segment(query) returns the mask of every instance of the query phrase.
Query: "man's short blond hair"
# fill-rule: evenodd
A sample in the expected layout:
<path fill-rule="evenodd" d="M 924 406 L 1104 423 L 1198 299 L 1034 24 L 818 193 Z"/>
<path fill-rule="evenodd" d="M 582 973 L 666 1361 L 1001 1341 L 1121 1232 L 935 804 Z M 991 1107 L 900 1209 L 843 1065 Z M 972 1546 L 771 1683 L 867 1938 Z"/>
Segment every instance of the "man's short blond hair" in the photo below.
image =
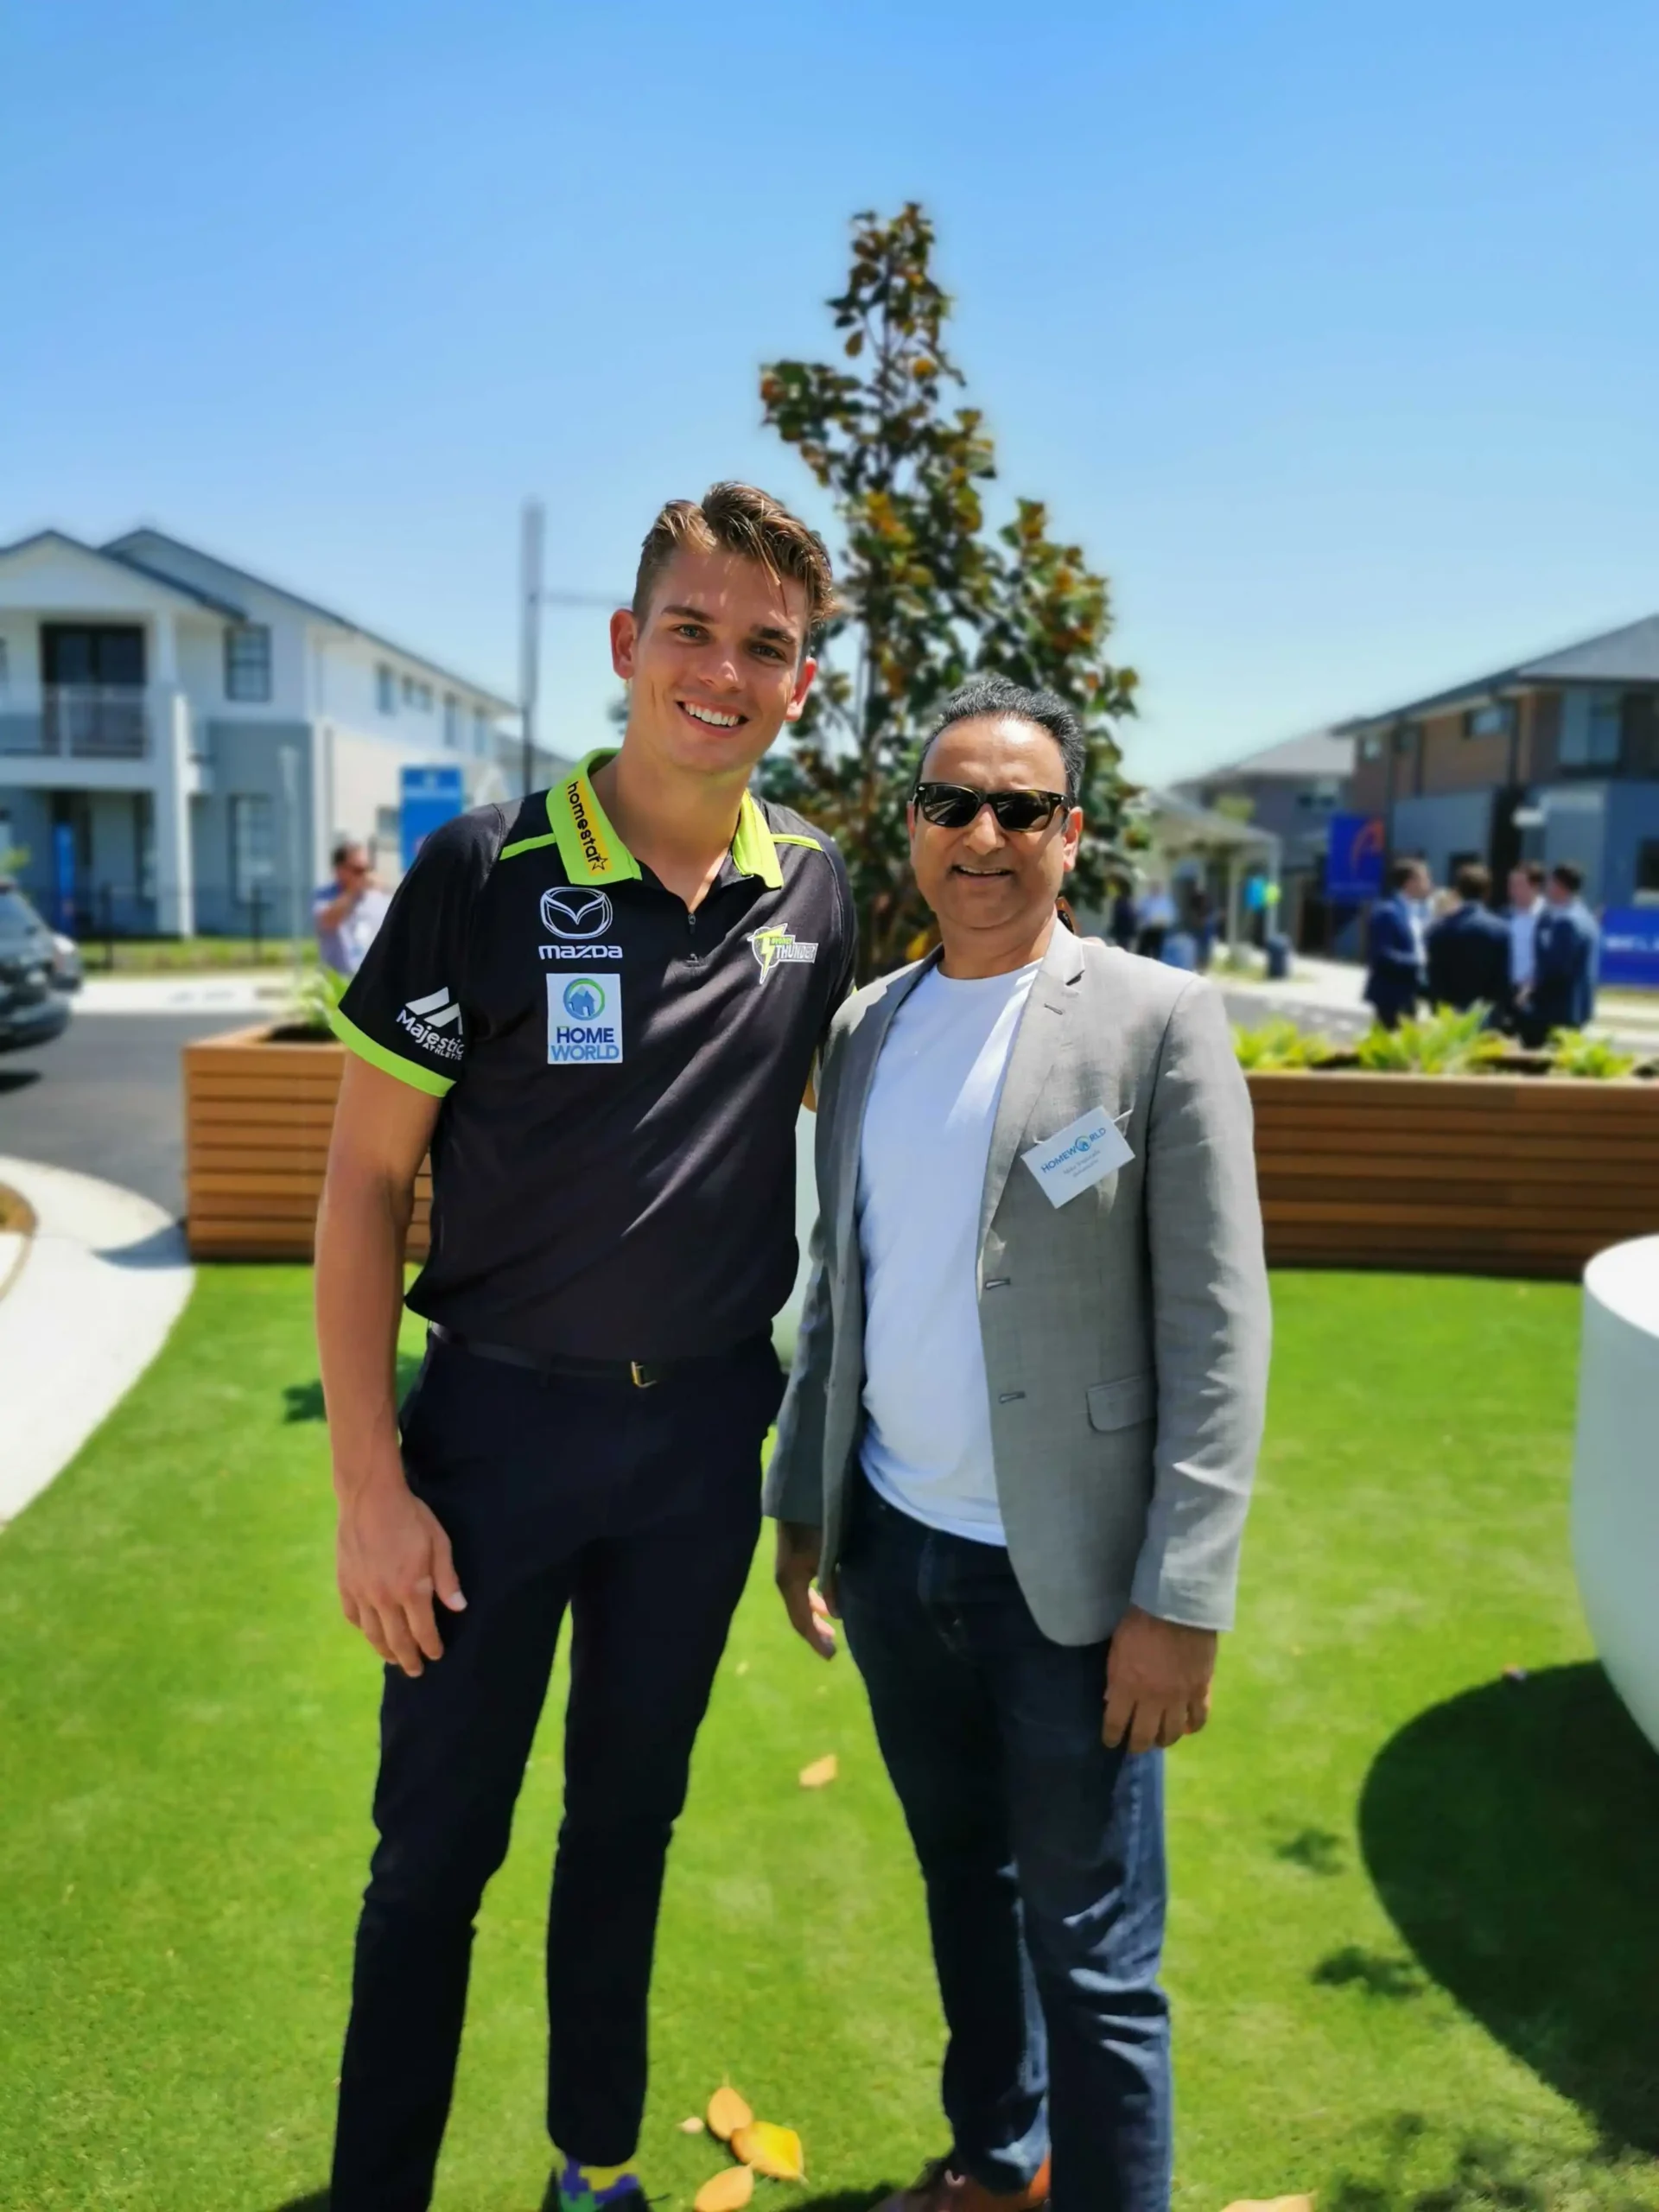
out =
<path fill-rule="evenodd" d="M 684 547 L 701 551 L 724 550 L 757 562 L 776 578 L 787 578 L 802 585 L 807 602 L 807 643 L 836 611 L 834 584 L 830 556 L 819 535 L 764 491 L 740 482 L 720 482 L 709 488 L 700 503 L 683 499 L 668 502 L 660 511 L 643 541 L 632 604 L 636 622 L 645 621 L 658 579 L 675 554 Z"/>

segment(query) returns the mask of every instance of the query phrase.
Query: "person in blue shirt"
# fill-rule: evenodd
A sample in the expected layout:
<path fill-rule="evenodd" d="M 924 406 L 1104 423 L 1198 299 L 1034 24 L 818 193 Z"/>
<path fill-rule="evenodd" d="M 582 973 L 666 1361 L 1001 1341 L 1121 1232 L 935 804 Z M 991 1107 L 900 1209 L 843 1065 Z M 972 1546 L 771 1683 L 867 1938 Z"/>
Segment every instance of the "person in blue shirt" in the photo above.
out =
<path fill-rule="evenodd" d="M 1561 862 L 1552 868 L 1546 889 L 1545 908 L 1538 922 L 1535 948 L 1535 969 L 1530 1005 L 1536 1025 L 1545 1035 L 1556 1028 L 1581 1029 L 1593 1015 L 1599 932 L 1594 920 L 1582 899 L 1583 871 L 1574 863 Z"/>
<path fill-rule="evenodd" d="M 1487 908 L 1492 883 L 1488 869 L 1477 862 L 1459 867 L 1453 881 L 1460 905 L 1433 925 L 1427 935 L 1427 996 L 1432 1006 L 1449 1006 L 1464 1012 L 1481 1003 L 1488 1008 L 1487 1027 L 1498 1027 L 1507 1019 L 1510 1001 L 1510 932 L 1507 924 Z"/>
<path fill-rule="evenodd" d="M 1423 931 L 1418 909 L 1431 890 L 1428 869 L 1421 859 L 1408 858 L 1394 861 L 1389 871 L 1389 894 L 1371 911 L 1369 934 L 1369 966 L 1363 994 L 1382 1027 L 1392 1029 L 1414 1009 L 1425 985 L 1425 950 Z"/>

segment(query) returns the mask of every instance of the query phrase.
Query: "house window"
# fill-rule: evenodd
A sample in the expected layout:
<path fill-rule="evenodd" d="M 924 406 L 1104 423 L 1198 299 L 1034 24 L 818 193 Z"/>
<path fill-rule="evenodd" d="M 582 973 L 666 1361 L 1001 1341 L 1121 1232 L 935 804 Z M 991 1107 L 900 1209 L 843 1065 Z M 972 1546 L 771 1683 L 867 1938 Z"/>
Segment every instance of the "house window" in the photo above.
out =
<path fill-rule="evenodd" d="M 397 697 L 394 671 L 389 664 L 383 662 L 377 664 L 376 672 L 377 704 L 378 711 L 384 715 L 391 715 L 396 712 Z"/>
<path fill-rule="evenodd" d="M 482 709 L 476 709 L 474 715 L 474 750 L 479 757 L 487 757 L 491 749 L 491 726 L 489 717 Z"/>
<path fill-rule="evenodd" d="M 1590 770 L 1616 768 L 1621 758 L 1622 704 L 1620 694 L 1609 690 L 1569 692 L 1564 699 L 1559 760 L 1562 767 Z"/>
<path fill-rule="evenodd" d="M 401 817 L 399 808 L 383 806 L 376 809 L 373 842 L 377 863 L 396 868 L 401 862 Z"/>
<path fill-rule="evenodd" d="M 227 700 L 253 702 L 269 701 L 271 696 L 270 632 L 267 625 L 240 624 L 229 626 L 225 633 L 225 690 Z"/>
<path fill-rule="evenodd" d="M 428 683 L 422 682 L 416 684 L 416 705 L 421 712 L 431 712 L 433 706 L 433 693 L 431 686 Z"/>
<path fill-rule="evenodd" d="M 1360 740 L 1359 756 L 1362 760 L 1370 763 L 1380 760 L 1382 756 L 1382 741 L 1379 736 L 1369 735 Z"/>
<path fill-rule="evenodd" d="M 1509 735 L 1514 728 L 1515 705 L 1511 701 L 1494 701 L 1465 711 L 1463 717 L 1463 734 L 1465 739 Z"/>
<path fill-rule="evenodd" d="M 1659 839 L 1644 839 L 1638 845 L 1636 865 L 1635 890 L 1637 897 L 1647 905 L 1659 899 Z"/>
<path fill-rule="evenodd" d="M 275 871 L 275 825 L 273 800 L 266 794 L 236 794 L 230 797 L 231 871 L 232 898 L 240 905 L 252 905 L 257 893 L 262 902 L 269 898 L 270 883 Z"/>
<path fill-rule="evenodd" d="M 443 702 L 443 742 L 450 749 L 458 749 L 461 742 L 461 723 L 460 703 L 454 693 L 445 693 Z"/>
<path fill-rule="evenodd" d="M 1394 750 L 1396 754 L 1407 754 L 1419 741 L 1421 735 L 1421 726 L 1415 722 L 1405 722 L 1396 728 L 1394 734 Z"/>

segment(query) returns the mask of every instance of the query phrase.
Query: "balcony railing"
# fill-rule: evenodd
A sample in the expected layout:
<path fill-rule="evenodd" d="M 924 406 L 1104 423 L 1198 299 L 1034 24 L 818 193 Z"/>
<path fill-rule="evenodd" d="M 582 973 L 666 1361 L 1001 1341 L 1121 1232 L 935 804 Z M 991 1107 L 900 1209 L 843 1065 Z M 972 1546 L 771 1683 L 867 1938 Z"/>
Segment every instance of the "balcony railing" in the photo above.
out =
<path fill-rule="evenodd" d="M 0 714 L 0 750 L 9 754 L 89 760 L 137 760 L 148 757 L 151 744 L 149 701 L 143 686 L 50 685 L 41 688 L 39 714 Z"/>

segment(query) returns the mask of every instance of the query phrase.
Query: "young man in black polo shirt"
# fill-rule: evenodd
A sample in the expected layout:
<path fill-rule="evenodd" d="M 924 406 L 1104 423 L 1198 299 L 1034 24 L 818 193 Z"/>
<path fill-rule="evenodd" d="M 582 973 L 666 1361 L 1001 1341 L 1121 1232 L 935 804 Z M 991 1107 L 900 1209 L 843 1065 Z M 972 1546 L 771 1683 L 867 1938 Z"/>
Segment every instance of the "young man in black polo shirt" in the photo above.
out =
<path fill-rule="evenodd" d="M 341 1006 L 336 1029 L 348 1047 L 316 1247 L 318 1326 L 339 1503 L 338 1577 L 344 1611 L 386 1662 L 375 1853 L 358 1937 L 332 2183 L 333 2212 L 416 2212 L 429 2203 L 461 2032 L 473 1922 L 484 1887 L 505 1853 L 514 1805 L 566 1610 L 574 1632 L 565 1784 L 548 1935 L 550 2209 L 645 2212 L 633 2164 L 645 2087 L 647 1992 L 665 1851 L 686 1790 L 690 1756 L 759 1531 L 759 1449 L 782 1395 L 769 1325 L 793 1282 L 794 1121 L 821 1038 L 851 978 L 855 925 L 839 855 L 806 822 L 749 794 L 752 767 L 802 707 L 815 671 L 809 640 L 831 605 L 823 543 L 762 493 L 729 484 L 664 509 L 645 540 L 632 606 L 612 617 L 613 664 L 632 687 L 625 739 L 546 794 L 461 816 L 428 839 Z M 416 1173 L 430 1147 L 431 1253 L 407 1300 L 431 1325 L 425 1364 L 398 1417 L 392 1357 Z"/>

